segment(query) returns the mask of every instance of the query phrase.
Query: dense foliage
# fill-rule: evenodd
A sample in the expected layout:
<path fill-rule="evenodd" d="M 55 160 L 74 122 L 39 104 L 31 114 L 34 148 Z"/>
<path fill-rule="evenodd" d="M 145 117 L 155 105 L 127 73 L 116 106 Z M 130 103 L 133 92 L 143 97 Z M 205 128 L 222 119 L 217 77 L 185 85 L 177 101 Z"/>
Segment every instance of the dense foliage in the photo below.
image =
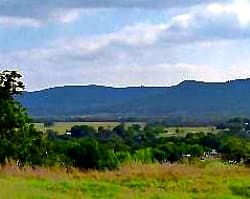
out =
<path fill-rule="evenodd" d="M 59 160 L 58 163 L 65 165 L 70 165 L 85 169 L 93 168 L 98 169 L 102 169 L 106 168 L 111 169 L 116 168 L 125 161 L 131 161 L 145 163 L 157 162 L 164 163 L 168 162 L 171 163 L 179 161 L 187 161 L 198 158 L 204 161 L 204 157 L 209 158 L 220 158 L 228 162 L 238 163 L 243 162 L 249 164 L 250 154 L 250 140 L 248 136 L 242 136 L 242 132 L 238 134 L 233 130 L 222 131 L 216 134 L 212 133 L 191 133 L 176 135 L 168 135 L 162 127 L 157 126 L 141 128 L 138 124 L 126 127 L 122 123 L 111 130 L 101 127 L 97 130 L 91 127 L 85 125 L 71 127 L 71 134 L 59 135 L 55 132 L 50 131 L 48 134 L 48 141 L 51 147 L 51 151 L 48 156 L 49 162 L 56 163 L 50 159 Z"/>
<path fill-rule="evenodd" d="M 37 132 L 33 125 L 30 124 L 31 120 L 24 109 L 19 102 L 15 101 L 14 96 L 19 95 L 24 88 L 22 81 L 20 81 L 21 75 L 14 71 L 4 71 L 0 73 L 0 163 L 4 164 L 9 161 L 13 160 L 17 161 L 20 165 L 27 164 L 42 164 L 42 152 L 43 154 L 42 145 L 43 145 L 42 134 L 41 132 Z"/>

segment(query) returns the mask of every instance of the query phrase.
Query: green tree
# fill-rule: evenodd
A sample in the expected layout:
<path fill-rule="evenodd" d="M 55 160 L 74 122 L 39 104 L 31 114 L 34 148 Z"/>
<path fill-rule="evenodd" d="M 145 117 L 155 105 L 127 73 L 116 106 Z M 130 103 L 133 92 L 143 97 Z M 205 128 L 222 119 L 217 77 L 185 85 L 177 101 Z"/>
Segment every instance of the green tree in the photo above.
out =
<path fill-rule="evenodd" d="M 221 149 L 223 153 L 223 158 L 226 160 L 233 160 L 240 163 L 241 159 L 245 161 L 243 162 L 248 162 L 250 157 L 250 143 L 248 139 L 245 139 L 247 140 L 237 137 L 232 136 L 228 136 L 222 140 L 222 144 Z"/>
<path fill-rule="evenodd" d="M 113 169 L 118 167 L 119 161 L 114 151 L 107 148 L 100 144 L 96 139 L 90 138 L 82 138 L 78 139 L 75 139 L 68 142 L 65 146 L 67 155 L 71 161 L 73 165 L 73 166 L 77 167 L 81 169 Z"/>
<path fill-rule="evenodd" d="M 28 115 L 26 111 L 19 102 L 15 101 L 15 96 L 21 94 L 24 89 L 24 85 L 21 79 L 22 75 L 15 71 L 9 71 L 5 70 L 7 71 L 0 72 L 0 148 L 1 151 L 0 156 L 0 163 L 4 163 L 8 160 L 13 159 L 19 162 L 21 165 L 26 164 L 39 164 L 43 163 L 41 159 L 43 151 L 41 149 L 42 145 L 42 133 L 36 131 L 33 125 L 30 124 L 31 120 Z"/>

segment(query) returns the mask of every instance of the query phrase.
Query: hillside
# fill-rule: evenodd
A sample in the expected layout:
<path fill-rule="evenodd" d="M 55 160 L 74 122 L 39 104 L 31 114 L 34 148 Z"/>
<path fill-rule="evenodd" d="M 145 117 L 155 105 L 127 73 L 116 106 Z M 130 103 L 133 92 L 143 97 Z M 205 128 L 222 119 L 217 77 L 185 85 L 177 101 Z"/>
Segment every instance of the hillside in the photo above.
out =
<path fill-rule="evenodd" d="M 25 92 L 17 99 L 27 108 L 29 113 L 34 117 L 67 117 L 82 116 L 133 117 L 164 117 L 177 118 L 200 119 L 212 119 L 229 117 L 234 116 L 250 116 L 250 79 L 230 81 L 225 83 L 208 83 L 188 80 L 183 82 L 176 86 L 168 87 L 139 87 L 117 88 L 91 85 L 89 86 L 69 86 L 52 88 L 40 91 L 32 92 Z"/>

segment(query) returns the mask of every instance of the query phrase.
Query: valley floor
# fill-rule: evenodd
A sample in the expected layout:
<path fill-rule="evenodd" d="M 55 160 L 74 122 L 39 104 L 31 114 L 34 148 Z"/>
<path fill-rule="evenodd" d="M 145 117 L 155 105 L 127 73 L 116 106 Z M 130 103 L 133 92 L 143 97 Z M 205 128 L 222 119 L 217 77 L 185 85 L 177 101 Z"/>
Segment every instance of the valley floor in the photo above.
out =
<path fill-rule="evenodd" d="M 0 170 L 0 198 L 9 199 L 60 199 L 76 198 L 91 199 L 170 199 L 187 199 L 192 198 L 203 199 L 231 199 L 250 198 L 250 168 L 234 165 L 228 165 L 218 162 L 211 162 L 207 163 L 201 163 L 198 165 L 182 165 L 178 164 L 170 165 L 161 165 L 157 164 L 145 165 L 135 164 L 123 166 L 121 169 L 114 171 L 89 171 L 81 172 L 74 170 L 67 173 L 65 169 L 59 168 L 46 169 L 42 168 L 19 170 L 13 166 L 7 166 Z"/>

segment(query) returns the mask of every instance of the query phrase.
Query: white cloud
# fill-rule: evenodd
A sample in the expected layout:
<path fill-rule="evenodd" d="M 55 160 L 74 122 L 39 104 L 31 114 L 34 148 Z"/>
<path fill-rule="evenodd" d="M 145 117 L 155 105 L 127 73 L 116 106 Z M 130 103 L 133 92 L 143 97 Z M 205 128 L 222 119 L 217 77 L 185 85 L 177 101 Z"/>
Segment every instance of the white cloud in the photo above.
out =
<path fill-rule="evenodd" d="M 242 55 L 242 49 L 237 45 L 242 42 L 247 46 L 250 36 L 250 24 L 248 24 L 248 16 L 246 11 L 240 12 L 239 6 L 236 2 L 223 4 L 218 3 L 199 7 L 199 9 L 180 9 L 177 14 L 170 18 L 163 20 L 157 24 L 149 23 L 136 23 L 122 28 L 113 32 L 76 38 L 59 39 L 42 48 L 35 48 L 28 50 L 22 50 L 14 52 L 8 52 L 0 54 L 1 63 L 7 66 L 16 65 L 20 65 L 20 69 L 24 72 L 29 89 L 35 89 L 58 85 L 69 84 L 101 84 L 117 86 L 148 85 L 169 85 L 176 84 L 182 80 L 187 79 L 193 79 L 207 81 L 225 81 L 229 79 L 246 77 L 250 75 L 250 68 L 245 66 L 250 62 L 248 55 Z M 73 9 L 65 11 L 59 10 L 53 14 L 53 20 L 63 23 L 69 23 L 77 19 L 82 12 L 78 10 Z M 35 26 L 42 22 L 31 19 L 22 23 Z M 243 62 L 228 54 L 235 49 L 236 55 L 240 56 Z M 21 23 L 20 21 L 16 22 L 13 17 L 11 21 L 1 22 L 7 24 Z"/>
<path fill-rule="evenodd" d="M 181 15 L 177 15 L 177 16 L 173 18 L 173 23 L 176 23 L 185 28 L 188 28 L 189 25 L 192 20 L 192 16 L 193 18 L 192 14 L 183 14 Z"/>
<path fill-rule="evenodd" d="M 69 23 L 73 22 L 79 18 L 80 14 L 80 10 L 76 9 L 71 9 L 73 10 L 57 10 L 51 14 L 52 18 L 52 21 L 55 21 L 63 23 Z"/>
<path fill-rule="evenodd" d="M 227 75 L 227 79 L 232 79 L 232 77 L 238 79 L 245 78 L 249 78 L 250 76 L 250 66 L 248 65 L 240 65 L 242 66 L 237 65 L 234 65 L 230 66 L 229 70 L 227 71 L 229 71 Z"/>
<path fill-rule="evenodd" d="M 236 78 L 245 78 L 244 71 L 239 70 L 234 76 L 231 76 L 231 72 L 237 72 L 233 71 L 227 72 L 221 68 L 205 65 L 194 65 L 182 63 L 171 64 L 165 63 L 157 65 L 120 65 L 101 67 L 97 69 L 89 66 L 81 67 L 75 67 L 65 68 L 61 66 L 55 67 L 51 67 L 45 70 L 41 65 L 34 70 L 28 70 L 25 68 L 21 68 L 25 75 L 25 82 L 28 86 L 28 90 L 36 90 L 50 87 L 68 85 L 86 85 L 93 84 L 111 86 L 119 87 L 134 86 L 138 86 L 142 85 L 147 86 L 169 86 L 178 84 L 185 79 L 212 82 L 221 82 Z M 32 76 L 32 78 L 28 77 Z"/>
<path fill-rule="evenodd" d="M 247 0 L 235 0 L 230 4 L 219 4 L 217 3 L 211 4 L 207 7 L 208 11 L 218 15 L 218 14 L 222 15 L 229 14 L 233 14 L 237 17 L 241 24 L 242 25 L 248 25 L 250 22 L 250 2 Z"/>
<path fill-rule="evenodd" d="M 11 17 L 1 17 L 0 15 L 0 25 L 15 26 L 26 26 L 39 27 L 43 24 L 40 21 L 32 18 L 27 18 Z"/>
<path fill-rule="evenodd" d="M 212 2 L 220 2 L 224 0 L 185 0 L 186 1 L 180 0 L 140 0 L 92 0 L 88 1 L 80 0 L 57 0 L 47 1 L 21 0 L 5 0 L 0 2 L 0 17 L 14 18 L 29 19 L 33 19 L 41 22 L 45 24 L 52 21 L 56 22 L 69 23 L 75 21 L 80 15 L 78 11 L 85 13 L 87 9 L 87 11 L 94 11 L 104 9 L 110 10 L 113 9 L 125 9 L 129 12 L 134 9 L 147 10 L 165 10 L 173 9 L 178 8 L 185 8 L 194 6 L 199 5 L 208 4 Z M 22 23 L 18 23 L 17 25 L 22 25 Z M 3 25 L 7 25 L 6 23 Z"/>
<path fill-rule="evenodd" d="M 37 53 L 34 52 L 34 55 L 43 56 L 54 57 L 56 61 L 58 55 L 61 60 L 60 56 L 65 57 L 73 57 L 84 60 L 88 57 L 94 57 L 113 53 L 117 55 L 131 54 L 128 51 L 134 52 L 139 49 L 147 50 L 145 48 L 150 49 L 161 48 L 162 44 L 166 46 L 180 44 L 180 45 L 198 42 L 202 45 L 210 46 L 214 43 L 223 42 L 233 40 L 246 39 L 250 37 L 250 26 L 241 26 L 240 21 L 235 20 L 235 18 L 230 15 L 226 15 L 226 19 L 220 16 L 211 15 L 211 7 L 205 12 L 200 10 L 193 13 L 186 13 L 175 16 L 167 21 L 156 24 L 142 23 L 123 27 L 123 28 L 115 32 L 98 35 L 89 36 L 85 38 L 76 38 L 56 41 L 47 49 L 41 50 Z"/>

